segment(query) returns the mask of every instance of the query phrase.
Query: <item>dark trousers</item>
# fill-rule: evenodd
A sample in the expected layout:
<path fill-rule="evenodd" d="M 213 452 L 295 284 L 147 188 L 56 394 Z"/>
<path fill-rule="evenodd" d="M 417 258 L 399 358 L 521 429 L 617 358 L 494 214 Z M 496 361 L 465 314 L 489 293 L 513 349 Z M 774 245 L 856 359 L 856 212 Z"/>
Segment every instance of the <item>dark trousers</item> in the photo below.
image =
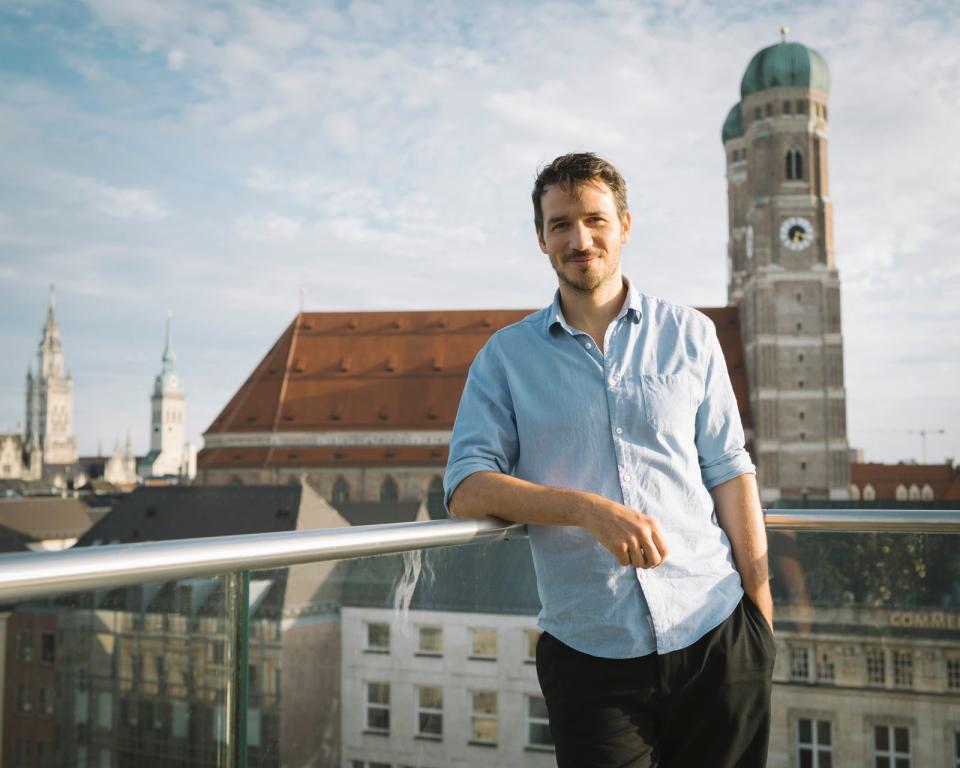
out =
<path fill-rule="evenodd" d="M 546 704 L 559 768 L 762 768 L 766 762 L 770 720 L 771 677 L 775 653 L 773 634 L 758 608 L 746 596 L 725 621 L 689 647 L 677 651 L 629 659 L 605 659 L 583 654 L 544 632 L 537 646 L 536 667 Z"/>

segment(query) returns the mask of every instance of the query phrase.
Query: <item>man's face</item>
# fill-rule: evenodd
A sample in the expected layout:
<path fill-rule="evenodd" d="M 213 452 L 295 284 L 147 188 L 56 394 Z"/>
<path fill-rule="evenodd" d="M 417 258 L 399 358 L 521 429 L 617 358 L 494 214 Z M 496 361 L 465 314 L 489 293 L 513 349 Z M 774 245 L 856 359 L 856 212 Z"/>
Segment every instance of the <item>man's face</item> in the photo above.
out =
<path fill-rule="evenodd" d="M 541 199 L 543 218 L 543 232 L 538 234 L 540 248 L 548 257 L 561 282 L 580 292 L 589 293 L 609 281 L 619 279 L 621 246 L 629 241 L 630 229 L 630 213 L 625 211 L 623 222 L 618 215 L 615 200 L 612 192 L 604 182 L 597 180 L 567 191 L 558 185 L 548 186 Z"/>

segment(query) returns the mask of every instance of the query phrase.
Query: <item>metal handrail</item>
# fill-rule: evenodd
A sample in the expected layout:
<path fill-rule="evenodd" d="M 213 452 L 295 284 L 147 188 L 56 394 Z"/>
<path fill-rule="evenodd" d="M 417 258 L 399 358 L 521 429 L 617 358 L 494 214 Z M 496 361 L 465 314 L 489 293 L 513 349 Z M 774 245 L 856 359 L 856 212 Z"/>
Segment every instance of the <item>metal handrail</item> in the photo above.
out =
<path fill-rule="evenodd" d="M 489 518 L 473 520 L 443 520 L 283 532 L 212 537 L 86 547 L 57 552 L 16 553 L 0 556 L 0 602 L 10 603 L 33 598 L 158 581 L 173 581 L 187 578 L 291 566 L 304 563 L 344 559 L 526 536 L 526 526 Z M 764 519 L 769 530 L 960 533 L 960 510 L 803 510 L 766 510 Z"/>

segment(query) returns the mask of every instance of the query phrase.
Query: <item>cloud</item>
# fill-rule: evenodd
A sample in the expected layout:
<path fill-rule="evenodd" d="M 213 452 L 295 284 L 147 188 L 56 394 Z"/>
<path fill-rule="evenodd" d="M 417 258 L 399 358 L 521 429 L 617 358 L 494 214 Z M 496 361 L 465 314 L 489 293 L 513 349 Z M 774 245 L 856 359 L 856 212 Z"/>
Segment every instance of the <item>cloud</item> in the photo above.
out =
<path fill-rule="evenodd" d="M 262 241 L 285 242 L 295 240 L 301 233 L 302 225 L 300 221 L 276 213 L 273 213 L 261 216 L 237 219 L 236 228 L 240 237 L 248 239 Z"/>
<path fill-rule="evenodd" d="M 167 218 L 171 213 L 153 191 L 139 188 L 113 186 L 97 179 L 80 177 L 65 178 L 66 187 L 73 187 L 73 194 L 79 196 L 91 207 L 99 212 L 115 218 L 154 222 Z"/>

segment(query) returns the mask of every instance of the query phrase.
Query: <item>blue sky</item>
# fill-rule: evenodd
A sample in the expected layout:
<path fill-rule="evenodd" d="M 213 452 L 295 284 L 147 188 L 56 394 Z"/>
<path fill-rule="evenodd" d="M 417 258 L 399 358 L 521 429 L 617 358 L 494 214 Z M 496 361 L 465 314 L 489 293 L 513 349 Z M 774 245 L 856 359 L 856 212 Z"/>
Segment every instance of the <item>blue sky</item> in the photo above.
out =
<path fill-rule="evenodd" d="M 556 281 L 533 239 L 528 193 L 538 165 L 565 151 L 591 149 L 612 159 L 627 177 L 635 226 L 623 267 L 641 289 L 682 303 L 711 307 L 726 304 L 726 197 L 720 128 L 752 53 L 776 41 L 779 26 L 826 56 L 832 71 L 830 159 L 838 263 L 841 271 L 850 441 L 874 460 L 920 459 L 919 428 L 947 429 L 926 441 L 929 461 L 960 456 L 960 260 L 955 221 L 960 205 L 960 56 L 956 49 L 960 20 L 955 3 L 628 3 L 236 2 L 89 0 L 81 3 L 7 0 L 0 5 L 0 360 L 0 431 L 11 431 L 23 417 L 25 368 L 35 357 L 50 282 L 55 284 L 67 362 L 75 379 L 74 427 L 84 454 L 131 433 L 138 452 L 147 449 L 150 387 L 160 365 L 165 311 L 174 311 L 174 344 L 187 396 L 189 432 L 195 441 L 296 313 L 302 286 L 307 310 L 538 307 L 549 301 Z"/>

